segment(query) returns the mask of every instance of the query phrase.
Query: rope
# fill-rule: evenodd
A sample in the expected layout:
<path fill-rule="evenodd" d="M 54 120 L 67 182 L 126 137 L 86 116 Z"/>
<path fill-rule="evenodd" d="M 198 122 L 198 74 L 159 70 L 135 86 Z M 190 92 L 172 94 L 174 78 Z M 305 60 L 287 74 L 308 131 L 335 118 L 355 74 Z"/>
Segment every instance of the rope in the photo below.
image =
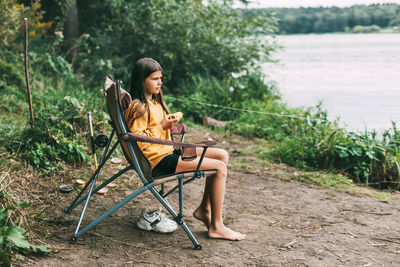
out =
<path fill-rule="evenodd" d="M 232 110 L 245 112 L 262 114 L 267 115 L 273 116 L 286 117 L 300 119 L 306 119 L 305 117 L 301 117 L 299 116 L 282 114 L 266 112 L 252 110 L 237 108 L 232 107 L 224 106 L 213 104 L 196 101 L 184 99 L 181 99 L 169 96 L 165 96 L 163 97 L 167 98 L 183 102 L 186 102 L 199 104 L 207 106 L 215 107 L 219 108 Z"/>

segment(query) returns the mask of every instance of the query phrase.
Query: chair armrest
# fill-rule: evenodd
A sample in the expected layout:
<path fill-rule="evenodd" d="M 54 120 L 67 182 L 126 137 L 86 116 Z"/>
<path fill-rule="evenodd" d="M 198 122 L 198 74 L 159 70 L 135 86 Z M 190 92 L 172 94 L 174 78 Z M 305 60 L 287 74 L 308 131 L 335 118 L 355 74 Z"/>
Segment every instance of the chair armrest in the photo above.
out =
<path fill-rule="evenodd" d="M 208 147 L 215 145 L 216 141 L 210 140 L 198 143 L 190 143 L 176 142 L 168 140 L 150 137 L 143 135 L 131 133 L 126 133 L 128 134 L 123 134 L 119 136 L 119 141 L 123 141 L 144 142 L 158 144 L 168 145 L 173 146 L 180 147 L 181 151 L 181 158 L 185 161 L 189 161 L 193 160 L 197 158 L 196 151 L 195 147 L 203 147 L 204 149 L 197 167 L 196 173 L 198 172 L 206 151 Z"/>
<path fill-rule="evenodd" d="M 171 134 L 174 135 L 179 135 L 188 133 L 188 127 L 184 124 L 180 124 L 173 126 L 171 129 Z"/>
<path fill-rule="evenodd" d="M 151 137 L 150 137 L 143 135 L 131 133 L 126 133 L 128 134 L 123 134 L 119 136 L 119 140 L 122 141 L 146 142 L 149 143 L 160 144 L 174 146 L 180 146 L 186 148 L 190 147 L 193 148 L 198 147 L 202 147 L 206 148 L 207 147 L 213 146 L 217 143 L 215 141 L 211 140 L 206 141 L 198 143 L 188 143 L 178 142 L 162 139 Z"/>

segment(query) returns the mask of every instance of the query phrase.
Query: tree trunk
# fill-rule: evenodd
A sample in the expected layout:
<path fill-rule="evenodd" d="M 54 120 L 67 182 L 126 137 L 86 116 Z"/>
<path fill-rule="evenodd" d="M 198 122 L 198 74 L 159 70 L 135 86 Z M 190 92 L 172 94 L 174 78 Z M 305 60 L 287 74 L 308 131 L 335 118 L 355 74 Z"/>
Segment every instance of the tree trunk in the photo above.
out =
<path fill-rule="evenodd" d="M 65 46 L 66 50 L 70 50 L 73 45 L 74 42 L 79 35 L 79 25 L 78 16 L 77 1 L 75 0 L 68 0 L 68 9 L 66 18 L 64 26 L 64 34 Z"/>

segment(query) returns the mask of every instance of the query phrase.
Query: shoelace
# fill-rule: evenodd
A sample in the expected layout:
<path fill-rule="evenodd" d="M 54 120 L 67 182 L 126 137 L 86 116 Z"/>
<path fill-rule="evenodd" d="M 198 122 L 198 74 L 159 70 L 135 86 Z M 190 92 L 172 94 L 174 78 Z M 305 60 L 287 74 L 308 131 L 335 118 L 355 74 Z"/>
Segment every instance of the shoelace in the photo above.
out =
<path fill-rule="evenodd" d="M 161 212 L 161 211 L 158 210 L 154 212 L 155 216 L 156 214 L 157 216 L 160 221 L 161 222 L 165 222 L 167 219 L 166 215 Z"/>

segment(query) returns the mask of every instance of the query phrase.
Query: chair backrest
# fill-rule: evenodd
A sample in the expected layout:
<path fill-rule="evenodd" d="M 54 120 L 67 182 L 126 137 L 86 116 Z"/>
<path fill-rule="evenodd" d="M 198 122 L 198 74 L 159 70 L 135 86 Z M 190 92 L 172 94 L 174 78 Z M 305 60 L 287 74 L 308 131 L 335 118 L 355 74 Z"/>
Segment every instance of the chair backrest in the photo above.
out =
<path fill-rule="evenodd" d="M 118 136 L 120 136 L 129 132 L 130 132 L 126 122 L 124 114 L 126 109 L 128 108 L 132 101 L 130 94 L 128 92 L 121 88 L 118 81 L 114 82 L 111 77 L 107 77 L 104 86 L 103 94 L 106 99 L 106 103 L 113 126 Z M 132 141 L 128 141 L 124 142 L 120 142 L 122 150 L 128 162 L 135 168 L 139 175 L 142 173 L 145 179 L 148 181 L 152 180 L 151 175 L 151 166 L 147 158 L 144 156 L 136 142 Z M 140 171 L 136 166 L 135 161 L 140 166 Z"/>

